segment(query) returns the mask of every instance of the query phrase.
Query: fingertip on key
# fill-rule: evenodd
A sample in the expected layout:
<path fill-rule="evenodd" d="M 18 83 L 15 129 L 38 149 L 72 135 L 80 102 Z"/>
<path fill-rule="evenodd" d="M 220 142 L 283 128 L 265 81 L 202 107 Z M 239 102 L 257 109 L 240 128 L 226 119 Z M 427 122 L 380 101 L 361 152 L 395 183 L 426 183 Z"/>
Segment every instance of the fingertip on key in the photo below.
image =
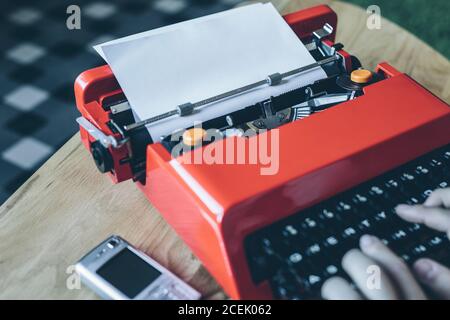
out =
<path fill-rule="evenodd" d="M 402 217 L 409 218 L 416 218 L 418 213 L 415 207 L 413 206 L 403 204 L 399 204 L 395 209 L 396 214 Z"/>
<path fill-rule="evenodd" d="M 375 244 L 378 239 L 374 236 L 370 235 L 365 234 L 367 235 L 363 235 L 360 239 L 360 246 L 363 250 L 364 249 L 368 248 Z"/>
<path fill-rule="evenodd" d="M 433 263 L 428 259 L 420 259 L 414 263 L 414 269 L 417 274 L 422 281 L 426 281 L 432 279 L 434 274 L 434 270 Z"/>

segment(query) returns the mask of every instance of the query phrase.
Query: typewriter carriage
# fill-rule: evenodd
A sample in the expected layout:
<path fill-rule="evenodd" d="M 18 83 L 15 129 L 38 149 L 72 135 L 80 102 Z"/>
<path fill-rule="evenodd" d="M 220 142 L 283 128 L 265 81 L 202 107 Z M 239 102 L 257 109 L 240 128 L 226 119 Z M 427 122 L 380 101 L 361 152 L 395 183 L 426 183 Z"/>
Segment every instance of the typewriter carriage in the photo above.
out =
<path fill-rule="evenodd" d="M 75 89 L 76 103 L 81 115 L 106 135 L 111 135 L 119 141 L 124 138 L 119 131 L 116 124 L 113 128 L 110 124 L 115 124 L 110 110 L 111 102 L 119 102 L 126 99 L 109 66 L 105 65 L 88 70 L 79 75 L 75 82 Z M 103 147 L 99 145 L 97 155 L 104 155 L 105 159 L 97 157 L 95 161 L 100 171 L 107 171 L 112 180 L 116 183 L 130 179 L 145 181 L 145 174 L 143 166 L 145 161 L 145 150 L 141 149 L 139 162 L 134 158 L 136 149 L 132 148 L 127 144 L 119 148 Z M 321 46 L 326 47 L 325 52 L 332 49 L 337 23 L 337 15 L 327 6 L 319 6 L 289 14 L 283 17 L 302 41 L 312 38 L 312 32 L 321 28 L 328 23 L 332 28 L 332 32 L 322 39 Z M 83 143 L 92 153 L 97 149 L 92 147 L 92 143 L 96 140 L 80 125 L 80 131 Z M 352 57 L 341 48 L 337 53 L 341 58 L 343 67 L 351 70 Z M 131 139 L 135 144 L 142 145 L 149 144 L 153 142 L 141 129 L 139 138 Z M 136 171 L 136 162 L 140 168 Z M 128 119 L 129 123 L 135 119 Z"/>

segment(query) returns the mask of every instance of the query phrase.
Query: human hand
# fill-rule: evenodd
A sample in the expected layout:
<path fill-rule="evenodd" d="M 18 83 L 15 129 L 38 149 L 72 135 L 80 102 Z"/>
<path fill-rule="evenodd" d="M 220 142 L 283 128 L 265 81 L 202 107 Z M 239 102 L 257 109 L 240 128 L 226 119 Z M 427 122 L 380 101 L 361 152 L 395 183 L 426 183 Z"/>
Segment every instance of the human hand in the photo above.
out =
<path fill-rule="evenodd" d="M 432 192 L 423 205 L 413 205 L 415 206 L 401 205 L 397 206 L 396 210 L 398 215 L 407 221 L 414 223 L 420 223 L 438 231 L 445 232 L 450 239 L 450 187 L 445 189 L 438 189 Z"/>
<path fill-rule="evenodd" d="M 334 277 L 327 280 L 322 287 L 322 296 L 327 299 L 427 299 L 416 278 L 432 291 L 438 298 L 450 299 L 450 270 L 435 261 L 428 259 L 419 259 L 413 265 L 412 271 L 408 268 L 402 259 L 397 256 L 377 238 L 366 234 L 360 240 L 360 250 L 356 249 L 351 250 L 343 257 L 342 262 L 343 269 L 347 272 L 359 291 L 355 290 L 346 280 L 340 277 Z M 424 224 L 429 227 L 446 233 L 450 238 L 450 188 L 446 189 L 438 189 L 432 193 L 423 205 L 410 206 L 400 205 L 396 208 L 397 214 L 404 219 L 411 222 Z M 378 271 L 378 285 L 370 281 L 374 271 Z"/>

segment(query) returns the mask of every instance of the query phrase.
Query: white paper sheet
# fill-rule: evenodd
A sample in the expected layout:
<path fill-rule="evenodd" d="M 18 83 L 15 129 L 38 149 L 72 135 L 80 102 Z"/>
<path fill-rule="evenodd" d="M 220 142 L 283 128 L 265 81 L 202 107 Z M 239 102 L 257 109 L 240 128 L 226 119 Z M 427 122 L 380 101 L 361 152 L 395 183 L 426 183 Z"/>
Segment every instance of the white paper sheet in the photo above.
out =
<path fill-rule="evenodd" d="M 103 47 L 109 45 L 143 38 L 145 37 L 172 31 L 176 29 L 181 28 L 185 25 L 193 24 L 204 21 L 209 19 L 213 19 L 230 14 L 232 14 L 237 10 L 243 11 L 246 10 L 253 10 L 253 7 L 262 5 L 262 3 L 256 3 L 256 4 L 245 6 L 244 7 L 227 10 L 217 13 L 185 21 L 146 31 L 106 42 L 104 43 L 93 46 L 93 47 L 102 58 L 106 61 L 106 58 L 103 52 Z"/>
<path fill-rule="evenodd" d="M 264 79 L 269 75 L 278 72 L 284 72 L 313 63 L 314 59 L 276 10 L 271 4 L 257 4 L 163 28 L 98 46 L 97 51 L 102 52 L 129 101 L 137 120 L 142 120 L 175 109 L 177 105 L 189 102 L 195 102 Z M 325 72 L 319 67 L 306 73 L 294 77 L 277 86 L 272 87 L 264 86 L 238 96 L 217 102 L 188 117 L 172 117 L 147 126 L 151 136 L 155 139 L 179 129 L 191 126 L 197 121 L 204 121 L 246 107 L 271 96 L 308 84 L 325 77 Z"/>

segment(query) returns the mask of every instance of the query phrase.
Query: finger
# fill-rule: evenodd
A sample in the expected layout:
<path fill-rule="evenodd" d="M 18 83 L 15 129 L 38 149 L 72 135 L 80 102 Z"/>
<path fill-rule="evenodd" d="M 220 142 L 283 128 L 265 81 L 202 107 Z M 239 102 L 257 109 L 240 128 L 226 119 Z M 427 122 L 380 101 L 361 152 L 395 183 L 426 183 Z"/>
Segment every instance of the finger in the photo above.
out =
<path fill-rule="evenodd" d="M 382 268 L 379 267 L 375 261 L 365 255 L 360 250 L 354 249 L 346 253 L 343 258 L 342 263 L 343 268 L 349 275 L 360 290 L 368 299 L 379 300 L 394 300 L 399 298 L 394 286 L 389 277 Z M 377 274 L 371 274 L 374 267 L 377 271 Z"/>
<path fill-rule="evenodd" d="M 404 205 L 397 205 L 396 210 L 397 214 L 402 218 L 410 222 L 419 223 L 424 224 L 429 227 L 442 232 L 448 232 L 450 229 L 450 210 L 445 209 L 436 207 L 426 207 L 422 205 L 416 205 L 412 206 Z"/>
<path fill-rule="evenodd" d="M 437 189 L 433 191 L 424 203 L 424 205 L 430 207 L 434 207 L 445 206 L 446 208 L 450 208 L 450 188 L 445 188 L 447 189 Z"/>
<path fill-rule="evenodd" d="M 432 260 L 428 259 L 420 259 L 413 264 L 414 270 L 418 277 L 421 282 L 423 283 L 439 296 L 440 298 L 445 299 L 450 299 L 450 270 L 442 265 Z"/>
<path fill-rule="evenodd" d="M 321 289 L 321 293 L 323 298 L 329 300 L 362 300 L 361 296 L 346 280 L 340 277 L 332 277 L 326 281 L 323 285 Z"/>
<path fill-rule="evenodd" d="M 386 271 L 397 286 L 399 288 L 402 298 L 409 300 L 427 299 L 423 291 L 404 261 L 402 260 L 388 248 L 376 237 L 368 235 L 363 235 L 360 240 L 360 246 L 363 253 L 378 263 Z"/>

